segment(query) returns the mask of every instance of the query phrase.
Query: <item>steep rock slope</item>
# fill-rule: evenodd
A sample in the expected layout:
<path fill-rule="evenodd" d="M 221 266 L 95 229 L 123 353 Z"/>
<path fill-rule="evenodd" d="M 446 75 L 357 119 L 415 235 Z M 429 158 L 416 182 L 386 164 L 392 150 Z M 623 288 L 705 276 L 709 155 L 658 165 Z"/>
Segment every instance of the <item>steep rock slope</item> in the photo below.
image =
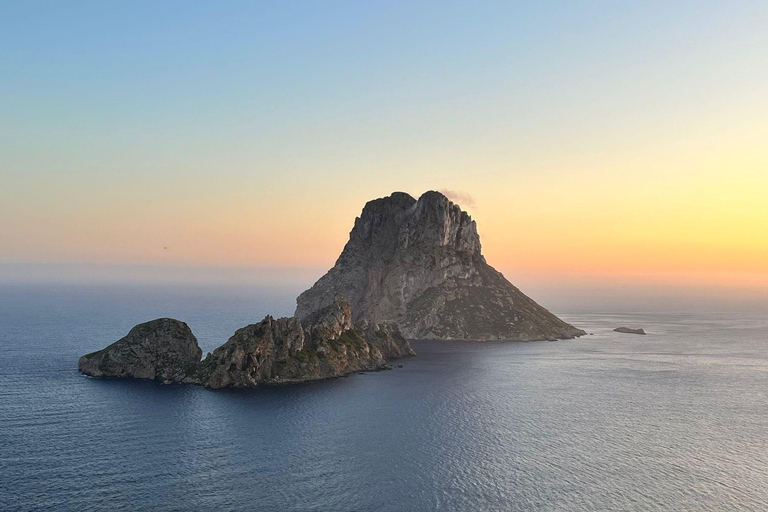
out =
<path fill-rule="evenodd" d="M 296 317 L 308 318 L 329 304 L 333 297 L 343 295 L 350 300 L 355 322 L 396 323 L 407 338 L 487 340 L 532 340 L 575 337 L 586 333 L 561 320 L 525 295 L 488 264 L 483 256 L 475 222 L 457 205 L 438 192 L 425 192 L 418 200 L 407 194 L 398 192 L 366 204 L 360 217 L 356 219 L 349 240 L 333 268 L 297 298 Z"/>

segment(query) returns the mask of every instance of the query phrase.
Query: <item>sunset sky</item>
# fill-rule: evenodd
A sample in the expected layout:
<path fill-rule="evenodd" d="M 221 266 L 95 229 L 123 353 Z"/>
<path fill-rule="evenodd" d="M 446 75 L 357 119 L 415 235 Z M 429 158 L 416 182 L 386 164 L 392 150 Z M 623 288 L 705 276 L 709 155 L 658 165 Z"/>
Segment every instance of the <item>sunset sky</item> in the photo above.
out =
<path fill-rule="evenodd" d="M 151 266 L 326 269 L 333 264 L 365 202 L 401 190 L 417 196 L 429 189 L 448 191 L 477 221 L 486 259 L 514 281 L 635 281 L 768 287 L 768 2 L 708 2 L 436 2 L 124 2 L 72 2 L 2 2 L 0 10 L 0 264 L 61 263 Z"/>

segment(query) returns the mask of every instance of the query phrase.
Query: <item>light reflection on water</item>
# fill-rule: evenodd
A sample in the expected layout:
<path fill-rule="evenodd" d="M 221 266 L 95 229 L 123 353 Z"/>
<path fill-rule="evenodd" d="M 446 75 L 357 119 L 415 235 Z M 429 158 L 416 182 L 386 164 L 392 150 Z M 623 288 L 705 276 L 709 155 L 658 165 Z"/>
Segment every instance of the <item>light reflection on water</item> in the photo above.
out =
<path fill-rule="evenodd" d="M 0 499 L 1 509 L 298 510 L 759 510 L 768 509 L 768 400 L 768 316 L 764 311 L 687 313 L 579 313 L 562 317 L 593 334 L 575 341 L 483 344 L 414 342 L 419 357 L 404 360 L 402 369 L 291 387 L 218 391 L 149 382 L 87 379 L 76 373 L 76 358 L 124 335 L 136 322 L 169 315 L 188 322 L 208 352 L 238 327 L 261 319 L 265 313 L 290 314 L 295 290 L 251 290 L 43 287 L 3 287 L 0 294 Z M 612 333 L 619 324 L 646 328 L 648 337 Z"/>

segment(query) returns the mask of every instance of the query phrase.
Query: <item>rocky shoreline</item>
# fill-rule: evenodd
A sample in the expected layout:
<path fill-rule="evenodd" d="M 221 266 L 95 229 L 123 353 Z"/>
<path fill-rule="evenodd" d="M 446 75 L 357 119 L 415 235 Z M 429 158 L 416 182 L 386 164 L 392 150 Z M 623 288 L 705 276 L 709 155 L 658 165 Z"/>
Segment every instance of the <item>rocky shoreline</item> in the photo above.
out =
<path fill-rule="evenodd" d="M 269 316 L 260 322 L 240 329 L 225 343 L 201 360 L 202 352 L 188 325 L 177 320 L 164 318 L 137 325 L 123 338 L 101 350 L 81 357 L 77 366 L 80 372 L 93 377 L 128 377 L 197 385 L 212 389 L 288 384 L 321 380 L 349 375 L 356 372 L 377 371 L 391 369 L 387 361 L 416 354 L 395 325 L 365 323 L 358 328 L 351 321 L 352 316 L 348 301 L 338 297 L 333 304 L 316 314 L 312 323 L 302 322 L 295 317 L 275 319 Z"/>

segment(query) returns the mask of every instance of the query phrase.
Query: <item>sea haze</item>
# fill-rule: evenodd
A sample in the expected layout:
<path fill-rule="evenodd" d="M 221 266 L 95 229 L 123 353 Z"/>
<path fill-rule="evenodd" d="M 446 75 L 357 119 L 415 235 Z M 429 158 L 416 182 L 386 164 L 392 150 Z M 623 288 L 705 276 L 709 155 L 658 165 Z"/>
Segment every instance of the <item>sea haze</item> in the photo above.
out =
<path fill-rule="evenodd" d="M 197 387 L 141 381 L 88 379 L 77 372 L 77 357 L 114 342 L 139 322 L 167 315 L 188 322 L 205 353 L 225 341 L 237 328 L 261 320 L 265 314 L 290 315 L 298 287 L 78 285 L 0 285 L 0 510 L 316 510 L 320 511 L 521 510 L 708 510 L 768 510 L 768 311 L 763 303 L 739 309 L 712 302 L 694 308 L 647 302 L 642 310 L 621 307 L 622 300 L 597 308 L 576 299 L 556 303 L 562 319 L 595 334 L 571 341 L 520 343 L 413 342 L 418 357 L 401 360 L 404 368 L 291 387 L 212 391 Z M 611 331 L 616 326 L 644 327 L 648 336 L 620 334 Z"/>

